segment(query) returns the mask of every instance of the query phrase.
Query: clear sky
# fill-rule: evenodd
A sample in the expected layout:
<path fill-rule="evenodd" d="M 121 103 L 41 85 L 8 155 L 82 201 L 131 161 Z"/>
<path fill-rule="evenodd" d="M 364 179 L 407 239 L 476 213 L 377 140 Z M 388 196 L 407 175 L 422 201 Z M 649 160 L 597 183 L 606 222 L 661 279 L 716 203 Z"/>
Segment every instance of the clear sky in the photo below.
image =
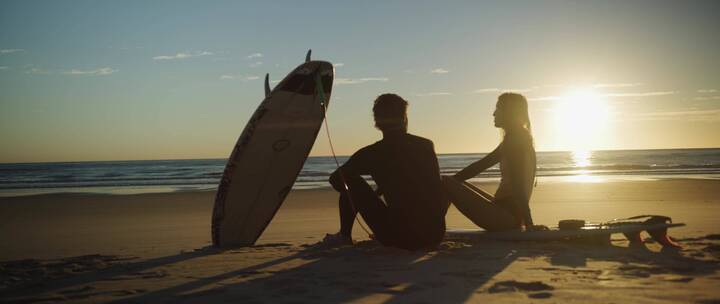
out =
<path fill-rule="evenodd" d="M 372 126 L 371 101 L 380 93 L 395 92 L 409 100 L 409 132 L 432 139 L 439 153 L 490 152 L 501 138 L 491 119 L 497 95 L 510 89 L 528 96 L 537 150 L 624 149 L 720 147 L 720 1 L 397 1 L 1 1 L 0 6 L 0 162 L 200 158 L 226 158 L 251 114 L 264 96 L 262 78 L 267 71 L 277 81 L 303 61 L 306 50 L 313 49 L 314 58 L 336 63 L 336 75 L 329 120 L 338 154 L 349 154 L 381 137 Z M 311 155 L 329 155 L 326 138 L 320 133 Z"/>

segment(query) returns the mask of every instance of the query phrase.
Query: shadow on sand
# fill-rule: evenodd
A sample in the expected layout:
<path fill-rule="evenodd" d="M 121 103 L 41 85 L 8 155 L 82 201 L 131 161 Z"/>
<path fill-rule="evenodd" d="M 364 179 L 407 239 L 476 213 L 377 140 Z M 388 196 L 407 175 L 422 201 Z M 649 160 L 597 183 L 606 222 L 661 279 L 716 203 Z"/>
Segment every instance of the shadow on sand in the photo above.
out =
<path fill-rule="evenodd" d="M 167 278 L 180 283 L 169 287 L 123 294 L 110 294 L 111 303 L 127 303 L 240 302 L 244 303 L 267 302 L 344 302 L 358 300 L 387 303 L 422 302 L 458 303 L 467 301 L 476 293 L 493 293 L 509 291 L 521 291 L 531 298 L 550 298 L 554 289 L 551 282 L 533 282 L 523 278 L 506 278 L 502 281 L 495 277 L 516 261 L 539 259 L 546 261 L 535 268 L 523 268 L 521 273 L 539 271 L 562 275 L 566 272 L 582 272 L 600 281 L 603 276 L 616 276 L 630 279 L 662 274 L 670 274 L 691 277 L 713 274 L 719 269 L 717 261 L 692 257 L 677 251 L 653 252 L 644 247 L 592 246 L 558 243 L 533 243 L 475 242 L 451 240 L 443 243 L 438 250 L 430 252 L 412 252 L 382 247 L 371 241 L 361 242 L 352 247 L 326 248 L 319 246 L 292 247 L 286 244 L 279 244 L 282 248 L 253 247 L 255 251 L 273 250 L 283 257 L 250 266 L 232 269 L 201 278 L 174 277 L 170 270 Z M 103 280 L 110 280 L 132 274 L 143 273 L 144 269 L 182 266 L 191 270 L 201 267 L 190 259 L 206 256 L 224 267 L 233 268 L 227 258 L 242 259 L 244 252 L 223 252 L 212 250 L 199 251 L 121 265 L 42 286 L 17 290 L 3 298 L 25 302 L 44 299 L 29 295 L 47 295 L 70 287 L 77 288 Z M 588 261 L 618 262 L 617 266 L 607 270 L 582 270 L 588 266 Z M 80 291 L 63 299 L 89 299 L 100 294 Z"/>

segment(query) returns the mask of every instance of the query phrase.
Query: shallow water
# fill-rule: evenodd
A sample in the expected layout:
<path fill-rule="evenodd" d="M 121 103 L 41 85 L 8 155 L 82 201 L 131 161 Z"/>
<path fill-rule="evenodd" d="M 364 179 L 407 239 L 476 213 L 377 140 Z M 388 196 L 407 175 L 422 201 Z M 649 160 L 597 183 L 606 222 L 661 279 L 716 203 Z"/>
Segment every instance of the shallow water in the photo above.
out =
<path fill-rule="evenodd" d="M 48 193 L 89 192 L 93 193 L 124 194 L 208 190 L 216 188 L 226 163 L 226 159 L 195 159 L 191 160 L 156 160 L 6 164 L 0 164 L 0 196 L 11 196 Z M 720 149 L 670 149 L 666 150 L 625 150 L 605 151 L 537 152 L 538 176 L 544 181 L 601 182 L 616 180 L 632 180 L 678 178 L 720 179 Z M 329 187 L 327 179 L 336 166 L 332 157 L 309 157 L 297 179 L 293 189 L 312 189 Z M 438 156 L 442 174 L 453 174 L 485 154 L 442 154 Z M 500 177 L 496 166 L 476 177 L 475 181 L 496 180 Z M 348 157 L 338 157 L 342 164 Z"/>

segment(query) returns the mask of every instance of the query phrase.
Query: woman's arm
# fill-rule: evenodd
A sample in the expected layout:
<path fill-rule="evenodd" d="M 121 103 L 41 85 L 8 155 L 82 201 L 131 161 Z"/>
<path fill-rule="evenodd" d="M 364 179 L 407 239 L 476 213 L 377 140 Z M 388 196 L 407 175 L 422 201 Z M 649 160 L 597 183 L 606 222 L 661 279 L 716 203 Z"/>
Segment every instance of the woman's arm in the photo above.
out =
<path fill-rule="evenodd" d="M 501 148 L 502 144 L 492 151 L 492 152 L 481 159 L 471 164 L 457 173 L 456 173 L 454 177 L 459 180 L 464 181 L 475 176 L 496 164 L 500 161 Z"/>

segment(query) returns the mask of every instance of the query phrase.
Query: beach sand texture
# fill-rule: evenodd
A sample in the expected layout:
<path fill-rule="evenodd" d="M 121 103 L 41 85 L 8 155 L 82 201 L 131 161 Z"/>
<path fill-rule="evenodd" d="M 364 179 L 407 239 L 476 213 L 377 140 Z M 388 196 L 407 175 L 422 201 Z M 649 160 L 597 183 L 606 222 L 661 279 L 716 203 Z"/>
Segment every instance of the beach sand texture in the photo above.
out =
<path fill-rule="evenodd" d="M 209 227 L 214 192 L 189 192 L 131 195 L 55 194 L 0 199 L 0 302 L 157 303 L 181 303 L 342 302 L 423 303 L 491 302 L 714 303 L 720 303 L 720 229 L 717 224 L 720 213 L 720 181 L 687 179 L 648 181 L 618 181 L 599 183 L 546 182 L 541 179 L 535 191 L 531 204 L 536 222 L 551 225 L 561 219 L 578 218 L 594 221 L 644 214 L 664 214 L 688 225 L 669 232 L 684 247 L 681 251 L 665 250 L 649 239 L 642 248 L 631 248 L 620 235 L 613 236 L 613 247 L 561 242 L 549 243 L 445 240 L 436 251 L 414 252 L 382 247 L 370 240 L 358 226 L 355 230 L 356 246 L 329 248 L 317 244 L 325 233 L 338 231 L 337 195 L 329 190 L 297 190 L 292 192 L 256 246 L 222 251 L 211 248 Z M 473 224 L 451 207 L 447 215 L 448 228 L 473 228 Z M 479 184 L 492 192 L 493 184 Z"/>

